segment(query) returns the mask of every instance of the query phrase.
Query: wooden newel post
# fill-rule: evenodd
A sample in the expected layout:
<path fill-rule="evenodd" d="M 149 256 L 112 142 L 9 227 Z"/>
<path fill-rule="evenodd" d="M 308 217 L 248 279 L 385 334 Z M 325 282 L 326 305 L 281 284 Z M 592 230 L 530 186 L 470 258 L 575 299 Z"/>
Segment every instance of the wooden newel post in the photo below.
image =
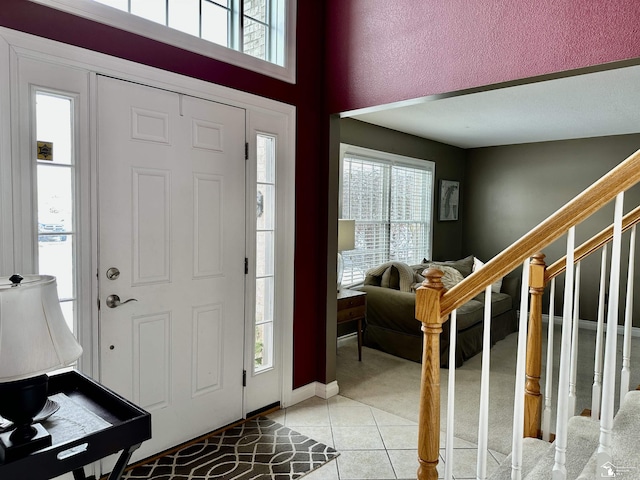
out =
<path fill-rule="evenodd" d="M 443 321 L 440 316 L 440 299 L 444 291 L 444 287 L 441 280 L 443 272 L 436 269 L 429 269 L 426 273 L 426 279 L 416 293 L 416 319 L 422 322 L 422 330 L 424 334 L 423 345 L 421 388 L 419 411 L 418 444 L 418 453 L 419 467 L 417 473 L 418 480 L 437 480 L 438 476 L 437 468 L 439 453 L 440 423 L 440 337 Z"/>
<path fill-rule="evenodd" d="M 530 315 L 528 329 L 526 365 L 526 372 L 524 416 L 524 437 L 530 437 L 541 438 L 541 417 L 542 397 L 540 391 L 541 359 L 542 355 L 542 298 L 545 286 L 545 254 L 537 253 L 532 256 L 530 264 L 530 278 L 529 282 L 530 304 Z"/>

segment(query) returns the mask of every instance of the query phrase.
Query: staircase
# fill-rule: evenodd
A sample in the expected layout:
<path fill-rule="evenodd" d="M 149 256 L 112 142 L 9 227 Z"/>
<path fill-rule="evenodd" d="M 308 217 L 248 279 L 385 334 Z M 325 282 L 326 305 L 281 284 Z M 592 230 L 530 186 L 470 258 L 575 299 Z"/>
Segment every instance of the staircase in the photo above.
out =
<path fill-rule="evenodd" d="M 477 479 L 587 479 L 620 477 L 640 479 L 640 392 L 629 391 L 631 365 L 630 358 L 636 226 L 640 221 L 640 206 L 624 216 L 624 192 L 640 181 L 640 149 L 594 184 L 463 281 L 447 291 L 441 283 L 442 272 L 436 269 L 429 271 L 416 297 L 416 319 L 421 322 L 424 334 L 418 448 L 419 462 L 417 476 L 419 480 L 437 480 L 440 428 L 440 387 L 439 338 L 445 321 L 456 322 L 456 309 L 485 289 L 486 295 L 485 335 L 482 356 L 482 388 L 479 414 Z M 487 477 L 488 393 L 490 362 L 490 285 L 521 265 L 522 273 L 515 398 L 513 409 L 513 437 L 511 454 L 491 477 Z M 576 378 L 578 351 L 579 298 L 583 295 L 596 295 L 599 299 L 591 415 L 587 417 L 576 416 Z M 613 224 L 576 249 L 575 229 L 578 224 L 615 199 Z M 553 378 L 553 340 L 555 284 L 559 276 L 564 277 L 560 362 L 556 367 L 557 379 Z M 580 292 L 580 261 L 597 252 L 601 252 L 600 292 Z M 542 344 L 542 298 L 545 291 L 550 294 L 546 382 L 543 395 L 540 385 Z M 622 233 L 629 231 L 630 235 L 626 299 L 623 309 L 619 307 Z M 566 235 L 567 255 L 546 267 L 543 248 Z M 622 367 L 618 371 L 616 359 L 619 310 L 624 312 L 624 338 L 622 342 Z M 449 405 L 446 422 L 447 446 L 453 444 L 455 410 Z M 452 479 L 453 449 L 446 448 L 444 479 Z M 619 378 L 621 402 L 616 413 L 615 400 L 616 378 Z M 449 369 L 449 389 L 455 389 L 455 369 Z M 552 381 L 557 383 L 558 399 L 551 399 Z M 551 426 L 552 410 L 558 421 Z"/>
<path fill-rule="evenodd" d="M 632 391 L 627 393 L 626 397 L 614 420 L 612 449 L 613 453 L 611 477 L 632 479 L 640 478 L 640 457 L 637 446 L 640 445 L 640 391 Z M 567 462 L 565 466 L 567 480 L 590 480 L 603 477 L 597 476 L 597 452 L 600 429 L 599 422 L 589 417 L 575 416 L 569 419 L 568 425 Z M 523 444 L 523 457 L 522 476 L 525 480 L 548 480 L 555 461 L 555 444 L 533 438 L 526 438 Z M 493 480 L 512 480 L 511 457 L 510 455 L 488 479 Z"/>

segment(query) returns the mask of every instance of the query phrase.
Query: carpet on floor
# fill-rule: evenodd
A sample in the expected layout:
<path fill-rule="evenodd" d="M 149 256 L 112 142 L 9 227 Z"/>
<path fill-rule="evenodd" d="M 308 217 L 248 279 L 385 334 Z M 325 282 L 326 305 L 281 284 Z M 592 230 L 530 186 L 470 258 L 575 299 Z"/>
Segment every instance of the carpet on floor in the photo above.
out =
<path fill-rule="evenodd" d="M 358 361 L 356 336 L 348 336 L 338 339 L 337 360 L 337 381 L 341 395 L 407 419 L 417 422 L 419 409 L 421 365 L 371 348 L 363 347 L 362 362 Z M 514 333 L 495 344 L 491 350 L 489 393 L 489 425 L 488 448 L 504 454 L 510 453 L 512 440 L 516 358 L 518 334 Z M 477 444 L 482 362 L 482 355 L 478 354 L 456 369 L 454 436 Z M 576 414 L 591 406 L 591 393 L 595 344 L 595 331 L 580 328 L 579 338 L 578 367 L 576 382 Z M 561 335 L 560 326 L 556 324 L 554 331 L 554 366 L 552 393 L 552 432 L 555 431 L 555 414 L 557 398 L 557 383 Z M 448 405 L 448 369 L 441 369 L 441 430 L 445 432 Z M 619 381 L 622 350 L 622 337 L 618 336 L 617 375 L 615 392 L 617 400 L 619 394 Z M 541 387 L 544 392 L 546 360 L 546 345 L 543 345 Z M 633 369 L 631 375 L 631 387 L 640 384 L 640 369 Z M 632 358 L 640 349 L 640 338 L 634 337 L 632 341 Z M 547 327 L 546 322 L 543 326 L 543 339 L 547 339 Z"/>
<path fill-rule="evenodd" d="M 122 480 L 206 480 L 210 479 L 231 480 L 283 480 L 297 479 L 316 469 L 339 455 L 336 450 L 264 417 L 259 417 L 215 435 L 209 436 L 149 462 L 135 467 L 124 474 Z"/>

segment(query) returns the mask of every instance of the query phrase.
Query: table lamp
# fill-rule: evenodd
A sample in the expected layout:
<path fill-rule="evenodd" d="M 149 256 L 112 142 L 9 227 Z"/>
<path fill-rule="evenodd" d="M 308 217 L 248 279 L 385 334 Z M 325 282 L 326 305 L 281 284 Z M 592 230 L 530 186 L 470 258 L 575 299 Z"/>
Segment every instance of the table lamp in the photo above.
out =
<path fill-rule="evenodd" d="M 355 247 L 355 220 L 339 219 L 338 222 L 338 243 L 337 248 L 338 252 L 337 257 L 337 290 L 340 291 L 342 281 L 344 266 L 343 260 L 341 252 L 347 250 L 353 250 Z"/>
<path fill-rule="evenodd" d="M 27 275 L 23 277 L 17 274 L 7 278 L 0 278 L 0 415 L 14 423 L 15 429 L 0 435 L 0 462 L 7 462 L 51 445 L 51 437 L 40 424 L 32 425 L 33 419 L 46 404 L 48 392 L 48 372 L 71 364 L 80 357 L 82 350 L 66 323 L 59 304 L 55 277 L 43 275 Z"/>

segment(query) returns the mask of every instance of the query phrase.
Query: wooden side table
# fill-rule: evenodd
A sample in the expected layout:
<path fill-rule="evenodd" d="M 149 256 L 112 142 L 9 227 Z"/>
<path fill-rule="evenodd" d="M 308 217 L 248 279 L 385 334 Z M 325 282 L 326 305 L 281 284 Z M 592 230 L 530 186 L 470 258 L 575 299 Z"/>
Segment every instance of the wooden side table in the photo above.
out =
<path fill-rule="evenodd" d="M 360 362 L 362 357 L 362 322 L 365 318 L 366 312 L 366 292 L 359 291 L 342 288 L 337 294 L 337 324 L 354 321 L 357 321 L 358 358 Z"/>

